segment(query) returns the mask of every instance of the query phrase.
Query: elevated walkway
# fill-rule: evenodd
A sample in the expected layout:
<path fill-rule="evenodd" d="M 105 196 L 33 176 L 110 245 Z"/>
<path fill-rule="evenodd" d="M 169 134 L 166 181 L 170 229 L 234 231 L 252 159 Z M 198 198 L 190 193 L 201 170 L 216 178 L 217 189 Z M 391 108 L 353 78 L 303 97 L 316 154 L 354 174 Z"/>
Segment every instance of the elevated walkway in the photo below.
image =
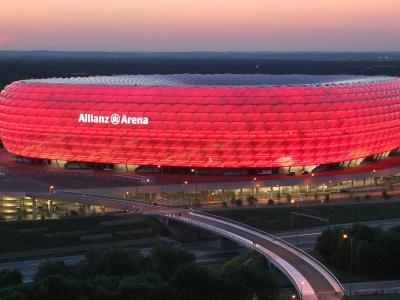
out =
<path fill-rule="evenodd" d="M 281 271 L 292 283 L 295 287 L 300 298 L 306 300 L 327 300 L 342 299 L 344 294 L 344 289 L 338 280 L 321 264 L 306 253 L 286 242 L 269 234 L 241 224 L 197 212 L 193 212 L 177 214 L 158 211 L 147 211 L 143 213 L 157 215 L 169 219 L 184 223 L 210 231 L 240 244 L 250 249 L 253 249 L 266 257 L 269 263 Z"/>

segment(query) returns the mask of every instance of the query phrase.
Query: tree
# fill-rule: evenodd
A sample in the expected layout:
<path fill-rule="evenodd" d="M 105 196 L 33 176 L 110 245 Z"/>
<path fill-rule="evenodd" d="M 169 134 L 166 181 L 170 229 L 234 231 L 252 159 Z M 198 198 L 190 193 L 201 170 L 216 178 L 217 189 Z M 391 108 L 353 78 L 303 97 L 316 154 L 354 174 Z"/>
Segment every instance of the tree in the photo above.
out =
<path fill-rule="evenodd" d="M 85 260 L 81 262 L 79 269 L 81 276 L 99 275 L 120 276 L 128 276 L 140 273 L 143 269 L 143 264 L 145 260 L 141 254 L 140 250 L 132 248 L 113 248 L 115 249 L 97 250 L 88 251 L 85 255 Z"/>
<path fill-rule="evenodd" d="M 288 192 L 287 194 L 286 192 L 285 197 L 288 203 L 289 202 L 290 204 L 290 200 L 292 199 L 292 197 Z"/>
<path fill-rule="evenodd" d="M 163 280 L 168 280 L 173 272 L 181 265 L 195 262 L 195 255 L 192 253 L 184 249 L 179 249 L 168 246 L 157 246 L 152 249 L 148 257 L 150 270 L 159 273 Z"/>
<path fill-rule="evenodd" d="M 194 263 L 190 263 L 188 264 L 183 264 L 174 272 L 170 282 L 173 289 L 174 299 L 190 299 L 194 300 L 211 299 L 218 299 L 219 296 L 217 292 L 218 287 L 215 276 L 209 268 L 198 265 Z"/>
<path fill-rule="evenodd" d="M 221 294 L 224 298 L 223 299 L 237 300 L 248 299 L 261 299 L 265 300 L 274 299 L 278 299 L 280 288 L 278 282 L 271 272 L 267 270 L 259 268 L 252 264 L 239 265 L 235 264 L 227 264 L 218 271 L 219 279 L 219 290 L 221 290 Z"/>
<path fill-rule="evenodd" d="M 0 288 L 0 299 L 5 300 L 29 300 L 33 299 L 31 291 L 30 286 L 23 284 L 19 284 L 21 285 L 14 285 L 3 288 Z"/>
<path fill-rule="evenodd" d="M 281 194 L 280 191 L 277 191 L 277 198 L 280 203 L 281 198 Z"/>
<path fill-rule="evenodd" d="M 385 232 L 381 226 L 373 228 L 357 223 L 348 229 L 338 228 L 325 230 L 317 240 L 317 244 L 315 248 L 331 265 L 343 270 L 349 271 L 350 267 L 351 259 L 353 260 L 353 272 L 361 274 L 368 274 L 371 276 L 384 278 L 391 274 L 397 274 L 400 267 L 400 258 L 398 254 L 400 251 L 400 226 L 394 227 Z M 351 239 L 343 239 L 343 233 L 346 232 Z M 349 257 L 352 251 L 353 257 Z"/>
<path fill-rule="evenodd" d="M 325 196 L 325 202 L 329 202 L 330 200 L 330 195 L 328 192 Z"/>
<path fill-rule="evenodd" d="M 336 227 L 333 229 L 327 229 L 323 231 L 321 235 L 317 238 L 317 242 L 315 248 L 316 251 L 318 251 L 325 261 L 330 262 L 332 259 L 337 247 L 340 238 L 342 233 L 342 228 L 340 227 Z"/>
<path fill-rule="evenodd" d="M 118 288 L 121 281 L 121 276 L 108 276 L 102 275 L 104 276 L 91 276 L 85 278 L 85 283 L 82 287 L 83 292 L 90 298 L 88 299 L 104 300 L 115 299 L 119 299 L 119 295 Z"/>
<path fill-rule="evenodd" d="M 358 243 L 356 251 L 357 255 L 356 254 L 355 269 L 357 273 L 368 275 L 377 275 L 381 274 L 382 276 L 382 271 L 386 270 L 387 264 L 387 258 L 386 254 L 384 250 L 369 242 L 365 240 L 363 240 Z"/>
<path fill-rule="evenodd" d="M 398 270 L 400 269 L 400 254 L 399 256 L 400 250 L 400 226 L 395 226 L 386 232 L 384 241 L 382 241 L 382 244 L 385 245 L 384 249 L 386 250 L 386 254 L 387 258 L 390 263 L 387 267 L 387 271 L 392 274 L 398 274 Z"/>
<path fill-rule="evenodd" d="M 0 271 L 0 288 L 9 287 L 9 286 L 18 285 L 23 283 L 23 276 L 19 269 L 4 269 Z"/>
<path fill-rule="evenodd" d="M 239 199 L 236 199 L 235 203 L 237 206 L 241 206 L 243 204 L 243 200 L 241 198 L 237 198 Z"/>
<path fill-rule="evenodd" d="M 231 197 L 230 202 L 231 204 L 235 204 L 235 199 L 236 201 L 235 197 L 236 196 L 232 194 Z"/>
<path fill-rule="evenodd" d="M 36 282 L 44 279 L 49 276 L 54 275 L 59 275 L 65 277 L 72 277 L 72 273 L 70 269 L 63 261 L 51 260 L 46 260 L 40 264 L 38 269 L 35 275 L 34 276 L 34 281 Z"/>
<path fill-rule="evenodd" d="M 386 190 L 383 190 L 382 195 L 383 198 L 387 200 L 391 199 L 390 198 L 390 195 L 388 194 Z"/>
<path fill-rule="evenodd" d="M 52 299 L 63 300 L 78 299 L 83 296 L 81 284 L 78 280 L 72 277 L 65 277 L 61 275 L 50 275 L 40 281 L 35 282 L 32 288 L 32 294 L 30 299 Z"/>
<path fill-rule="evenodd" d="M 258 200 L 255 196 L 251 195 L 249 196 L 247 196 L 246 199 L 249 205 L 253 205 L 258 203 Z"/>
<path fill-rule="evenodd" d="M 172 289 L 169 283 L 163 282 L 158 274 L 152 273 L 143 273 L 136 276 L 129 276 L 122 278 L 118 286 L 117 291 L 117 299 L 125 300 L 136 299 L 155 299 L 165 300 L 169 299 L 174 300 Z"/>

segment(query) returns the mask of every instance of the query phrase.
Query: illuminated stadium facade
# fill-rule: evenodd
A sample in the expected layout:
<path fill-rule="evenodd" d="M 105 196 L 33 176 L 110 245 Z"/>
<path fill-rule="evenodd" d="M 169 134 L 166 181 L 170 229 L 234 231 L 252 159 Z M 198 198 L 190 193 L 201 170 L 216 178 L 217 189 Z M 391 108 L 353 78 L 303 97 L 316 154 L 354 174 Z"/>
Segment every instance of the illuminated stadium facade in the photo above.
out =
<path fill-rule="evenodd" d="M 24 80 L 12 83 L 1 92 L 0 103 L 0 138 L 8 151 L 22 157 L 65 161 L 162 166 L 222 168 L 271 168 L 316 166 L 342 162 L 355 164 L 374 156 L 387 156 L 396 151 L 400 145 L 400 78 L 381 76 L 374 77 L 341 75 L 325 76 L 303 75 L 185 75 L 137 75 L 58 79 Z"/>

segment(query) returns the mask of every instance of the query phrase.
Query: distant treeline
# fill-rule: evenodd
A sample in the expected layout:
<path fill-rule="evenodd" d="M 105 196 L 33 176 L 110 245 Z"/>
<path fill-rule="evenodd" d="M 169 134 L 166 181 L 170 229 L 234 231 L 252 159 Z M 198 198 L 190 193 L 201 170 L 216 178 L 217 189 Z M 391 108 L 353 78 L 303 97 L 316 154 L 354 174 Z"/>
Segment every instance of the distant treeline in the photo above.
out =
<path fill-rule="evenodd" d="M 289 59 L 251 58 L 214 58 L 210 57 L 194 59 L 195 58 L 135 57 L 44 57 L 8 57 L 0 56 L 0 88 L 17 80 L 36 78 L 69 77 L 124 74 L 174 74 L 187 73 L 210 74 L 222 74 L 226 73 L 241 74 L 338 74 L 365 75 L 381 75 L 400 76 L 400 60 L 388 60 L 336 61 L 328 60 L 324 61 Z"/>

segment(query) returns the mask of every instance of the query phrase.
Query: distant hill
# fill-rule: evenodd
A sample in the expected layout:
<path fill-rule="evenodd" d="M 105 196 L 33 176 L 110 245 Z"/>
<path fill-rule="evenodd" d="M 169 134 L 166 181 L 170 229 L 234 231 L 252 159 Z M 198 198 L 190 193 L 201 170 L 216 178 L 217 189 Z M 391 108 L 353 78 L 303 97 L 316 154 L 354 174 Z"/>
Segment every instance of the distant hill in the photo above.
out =
<path fill-rule="evenodd" d="M 34 51 L 6 51 L 4 50 L 0 52 L 0 59 L 8 58 L 99 58 L 122 58 L 124 59 L 131 58 L 186 59 L 257 59 L 300 60 L 323 61 L 381 61 L 385 60 L 394 61 L 400 60 L 400 52 L 105 52 L 87 51 L 83 52 L 51 51 L 44 50 Z"/>

